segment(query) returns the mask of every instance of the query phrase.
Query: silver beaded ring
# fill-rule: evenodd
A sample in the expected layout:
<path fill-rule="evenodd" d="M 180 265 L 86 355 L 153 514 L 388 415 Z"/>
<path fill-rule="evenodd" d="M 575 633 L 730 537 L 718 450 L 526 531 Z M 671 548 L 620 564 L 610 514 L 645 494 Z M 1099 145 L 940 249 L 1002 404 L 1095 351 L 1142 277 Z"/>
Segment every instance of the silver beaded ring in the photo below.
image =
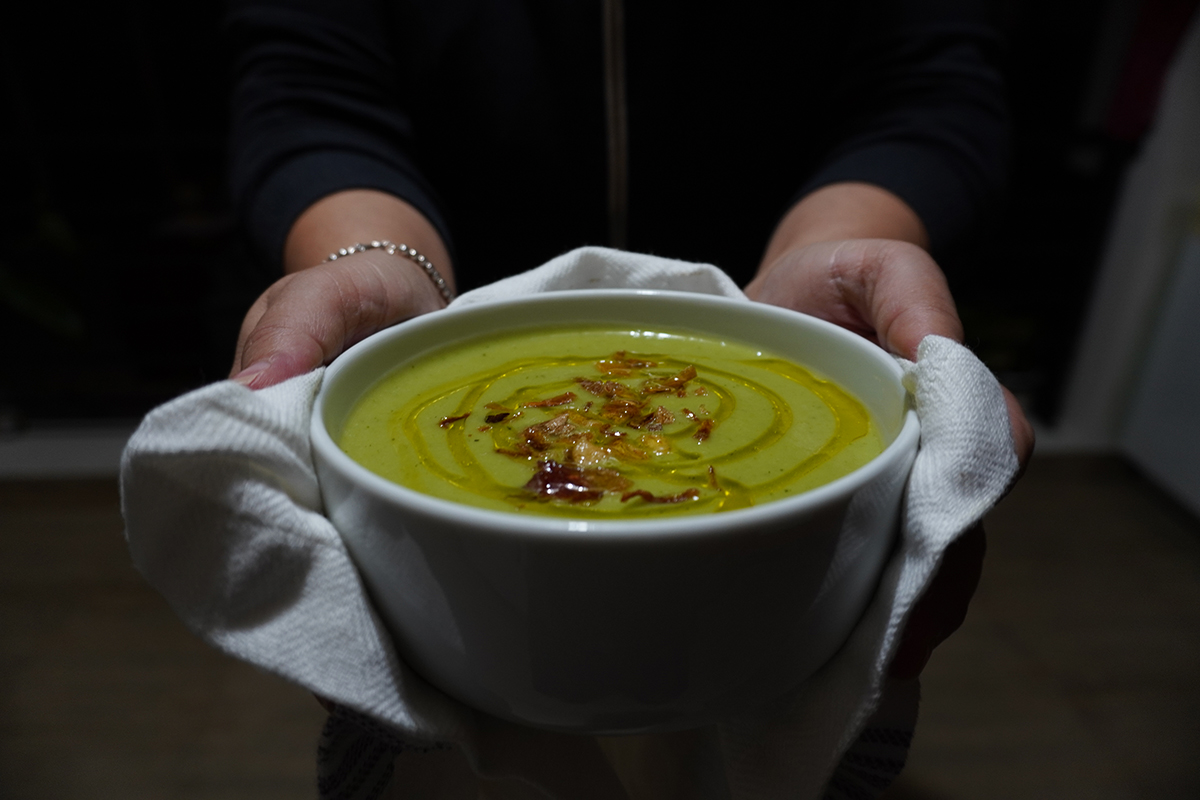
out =
<path fill-rule="evenodd" d="M 453 295 L 447 283 L 433 264 L 415 249 L 403 244 L 396 244 L 387 240 L 373 240 L 368 243 L 356 243 L 332 253 L 327 257 L 323 263 L 327 263 L 349 255 L 375 249 L 382 249 L 390 255 L 400 255 L 415 263 L 423 269 L 448 304 L 453 300 Z"/>

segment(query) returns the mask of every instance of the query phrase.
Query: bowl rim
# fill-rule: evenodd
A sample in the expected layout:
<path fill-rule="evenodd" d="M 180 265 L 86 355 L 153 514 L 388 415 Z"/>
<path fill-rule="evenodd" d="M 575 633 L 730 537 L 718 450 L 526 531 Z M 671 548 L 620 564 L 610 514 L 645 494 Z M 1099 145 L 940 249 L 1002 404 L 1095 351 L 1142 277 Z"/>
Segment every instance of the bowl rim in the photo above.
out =
<path fill-rule="evenodd" d="M 597 289 L 547 291 L 514 298 L 481 301 L 411 318 L 372 334 L 343 352 L 326 369 L 312 409 L 310 428 L 314 462 L 325 461 L 327 466 L 375 498 L 406 507 L 424 517 L 461 527 L 482 529 L 498 535 L 578 541 L 601 540 L 702 538 L 721 534 L 733 529 L 757 529 L 776 521 L 810 513 L 846 499 L 890 469 L 920 442 L 919 422 L 910 397 L 907 402 L 901 427 L 893 441 L 870 462 L 832 481 L 794 496 L 751 507 L 713 514 L 699 514 L 665 518 L 637 517 L 625 520 L 593 520 L 483 509 L 428 495 L 393 482 L 360 465 L 337 446 L 324 423 L 324 408 L 329 389 L 343 370 L 366 353 L 420 328 L 446 324 L 447 316 L 506 307 L 517 307 L 600 297 L 657 297 L 712 306 L 754 304 L 760 313 L 797 320 L 850 342 L 899 381 L 904 373 L 896 358 L 861 336 L 825 320 L 785 308 L 734 297 L 663 289 Z M 479 335 L 476 331 L 461 337 L 467 339 Z"/>

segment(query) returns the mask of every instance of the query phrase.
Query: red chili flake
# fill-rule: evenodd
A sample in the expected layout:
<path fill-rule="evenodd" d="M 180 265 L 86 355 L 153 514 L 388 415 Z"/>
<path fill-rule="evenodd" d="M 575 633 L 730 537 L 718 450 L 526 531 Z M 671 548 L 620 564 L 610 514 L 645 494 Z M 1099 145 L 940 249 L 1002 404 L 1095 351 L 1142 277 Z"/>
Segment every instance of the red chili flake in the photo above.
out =
<path fill-rule="evenodd" d="M 485 416 L 485 421 L 489 424 L 496 424 L 501 422 L 510 416 L 510 412 L 505 411 L 505 412 Z"/>
<path fill-rule="evenodd" d="M 697 442 L 704 442 L 711 434 L 714 424 L 713 419 L 704 419 L 699 424 L 693 436 Z"/>
<path fill-rule="evenodd" d="M 709 487 L 715 489 L 720 489 L 719 485 L 717 481 L 716 472 L 714 466 L 709 465 L 708 469 L 709 481 Z"/>
<path fill-rule="evenodd" d="M 695 378 L 697 373 L 694 366 L 689 365 L 674 376 L 652 378 L 645 381 L 640 389 L 643 394 L 663 393 L 674 393 L 684 388 L 689 381 Z"/>
<path fill-rule="evenodd" d="M 569 403 L 576 399 L 576 395 L 569 391 L 551 398 L 522 404 L 522 408 L 539 408 L 561 406 Z"/>
<path fill-rule="evenodd" d="M 700 496 L 698 489 L 692 488 L 676 494 L 677 495 L 656 496 L 645 490 L 639 490 L 628 492 L 622 495 L 621 499 L 622 503 L 634 497 L 639 497 L 647 502 L 663 504 L 664 503 L 675 503 L 694 500 L 698 500 Z"/>
<path fill-rule="evenodd" d="M 478 432 L 486 432 L 492 429 L 490 425 L 482 425 L 477 428 Z"/>
<path fill-rule="evenodd" d="M 693 412 L 687 408 L 682 408 L 681 411 L 688 419 L 693 421 L 697 419 L 697 415 Z"/>
<path fill-rule="evenodd" d="M 705 396 L 708 394 L 708 390 L 704 386 L 699 386 L 694 389 L 693 394 L 696 396 Z"/>
<path fill-rule="evenodd" d="M 455 422 L 466 418 L 470 416 L 470 412 L 456 416 L 450 416 L 442 418 L 439 423 L 439 426 L 444 428 Z"/>

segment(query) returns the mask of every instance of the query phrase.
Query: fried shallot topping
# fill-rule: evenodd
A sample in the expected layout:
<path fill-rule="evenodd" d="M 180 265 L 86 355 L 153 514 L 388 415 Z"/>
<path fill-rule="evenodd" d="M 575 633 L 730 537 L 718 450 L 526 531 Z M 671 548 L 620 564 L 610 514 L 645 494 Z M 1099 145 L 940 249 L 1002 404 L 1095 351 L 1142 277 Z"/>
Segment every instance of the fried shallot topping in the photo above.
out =
<path fill-rule="evenodd" d="M 573 423 L 568 412 L 564 412 L 549 420 L 527 427 L 524 432 L 524 437 L 527 443 L 536 450 L 546 450 L 556 441 L 578 433 L 579 429 Z"/>
<path fill-rule="evenodd" d="M 635 400 L 615 399 L 602 405 L 599 413 L 602 418 L 614 424 L 626 423 L 641 413 L 644 404 Z"/>
<path fill-rule="evenodd" d="M 647 502 L 660 504 L 669 503 L 677 503 L 686 501 L 699 499 L 699 491 L 693 487 L 674 495 L 656 496 L 645 490 L 637 490 L 624 493 L 621 498 L 621 502 L 625 502 L 634 497 L 639 497 Z"/>
<path fill-rule="evenodd" d="M 628 358 L 625 351 L 618 351 L 608 359 L 603 359 L 595 363 L 596 370 L 602 374 L 620 377 L 629 377 L 634 371 L 657 366 L 656 362 L 633 358 Z"/>
<path fill-rule="evenodd" d="M 609 445 L 608 449 L 611 454 L 621 460 L 626 461 L 643 461 L 647 460 L 652 456 L 646 450 L 638 447 L 622 439 L 618 439 Z"/>
<path fill-rule="evenodd" d="M 510 417 L 515 418 L 521 416 L 522 412 L 511 409 L 501 404 L 493 402 L 490 402 L 484 405 L 492 413 L 485 416 L 485 422 L 492 424 L 496 424 Z"/>
<path fill-rule="evenodd" d="M 584 468 L 601 466 L 614 460 L 610 449 L 593 443 L 588 439 L 582 439 L 573 443 L 566 451 L 567 462 Z"/>
<path fill-rule="evenodd" d="M 658 434 L 651 433 L 644 434 L 638 438 L 638 444 L 652 455 L 659 456 L 668 454 L 671 450 L 671 446 L 669 442 L 665 437 Z"/>
<path fill-rule="evenodd" d="M 637 470 L 633 465 L 671 454 L 673 437 L 687 434 L 682 430 L 667 435 L 663 429 L 675 423 L 677 413 L 696 425 L 692 438 L 701 443 L 709 437 L 715 424 L 702 405 L 700 414 L 685 408 L 674 411 L 654 401 L 666 395 L 687 396 L 690 382 L 697 378 L 696 367 L 689 365 L 674 374 L 654 374 L 659 363 L 619 351 L 594 363 L 600 378 L 574 377 L 574 383 L 584 392 L 598 399 L 579 402 L 575 391 L 513 405 L 491 402 L 484 404 L 487 411 L 479 432 L 490 432 L 496 453 L 537 464 L 534 475 L 523 488 L 540 499 L 591 504 L 608 493 L 619 495 L 622 503 L 637 498 L 653 504 L 676 503 L 700 499 L 700 488 L 691 488 L 672 495 L 657 495 L 633 485 L 633 481 L 619 470 Z M 516 424 L 517 418 L 545 409 L 552 416 L 529 425 Z M 709 467 L 706 488 L 717 489 L 715 471 Z M 443 418 L 442 428 L 470 415 Z M 697 386 L 693 394 L 707 394 L 703 386 Z"/>
<path fill-rule="evenodd" d="M 571 503 L 590 502 L 600 499 L 606 491 L 614 492 L 625 491 L 632 483 L 614 470 L 603 468 L 583 468 L 576 465 L 566 465 L 547 459 L 538 462 L 537 471 L 524 488 L 541 498 L 564 500 Z"/>
<path fill-rule="evenodd" d="M 635 400 L 637 396 L 633 390 L 617 381 L 600 381 L 577 377 L 574 381 L 592 395 L 609 398 L 620 397 Z"/>
<path fill-rule="evenodd" d="M 643 394 L 664 393 L 675 393 L 685 390 L 687 383 L 696 377 L 697 373 L 694 366 L 689 365 L 675 375 L 666 377 L 656 377 L 645 380 L 640 389 Z"/>
<path fill-rule="evenodd" d="M 648 429 L 654 431 L 658 431 L 662 430 L 664 425 L 670 424 L 675 421 L 674 415 L 667 409 L 660 405 L 653 411 L 634 423 L 634 427 Z"/>
<path fill-rule="evenodd" d="M 521 408 L 537 408 L 563 406 L 568 404 L 576 399 L 576 395 L 569 391 L 554 397 L 538 401 L 534 401 L 522 404 Z"/>

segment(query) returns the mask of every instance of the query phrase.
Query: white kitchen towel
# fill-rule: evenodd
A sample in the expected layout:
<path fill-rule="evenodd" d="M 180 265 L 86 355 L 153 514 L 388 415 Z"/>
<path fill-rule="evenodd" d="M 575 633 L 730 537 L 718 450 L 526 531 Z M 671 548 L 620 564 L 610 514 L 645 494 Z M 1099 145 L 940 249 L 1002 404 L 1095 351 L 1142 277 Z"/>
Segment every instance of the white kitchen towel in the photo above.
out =
<path fill-rule="evenodd" d="M 418 751 L 448 743 L 460 747 L 480 775 L 512 777 L 554 799 L 619 798 L 627 796 L 593 738 L 546 733 L 502 722 L 465 707 L 427 684 L 397 657 L 336 531 L 323 514 L 308 438 L 309 416 L 323 373 L 319 370 L 256 393 L 226 380 L 199 389 L 151 411 L 131 439 L 122 459 L 121 488 L 127 539 L 135 565 L 194 632 L 223 651 L 282 676 L 378 724 L 381 733 Z M 844 648 L 783 707 L 766 716 L 729 721 L 710 732 L 722 759 L 727 786 L 716 795 L 736 800 L 820 797 L 842 758 L 880 704 L 886 667 L 907 614 L 934 574 L 946 546 L 999 500 L 1017 468 L 1004 399 L 995 378 L 967 349 L 949 340 L 929 336 L 921 345 L 916 364 L 905 363 L 905 383 L 913 394 L 922 426 L 922 442 L 908 487 L 901 545 L 885 569 L 879 592 Z M 536 292 L 615 287 L 683 290 L 745 298 L 735 284 L 718 268 L 599 248 L 580 248 L 531 271 L 462 295 L 449 309 Z"/>

